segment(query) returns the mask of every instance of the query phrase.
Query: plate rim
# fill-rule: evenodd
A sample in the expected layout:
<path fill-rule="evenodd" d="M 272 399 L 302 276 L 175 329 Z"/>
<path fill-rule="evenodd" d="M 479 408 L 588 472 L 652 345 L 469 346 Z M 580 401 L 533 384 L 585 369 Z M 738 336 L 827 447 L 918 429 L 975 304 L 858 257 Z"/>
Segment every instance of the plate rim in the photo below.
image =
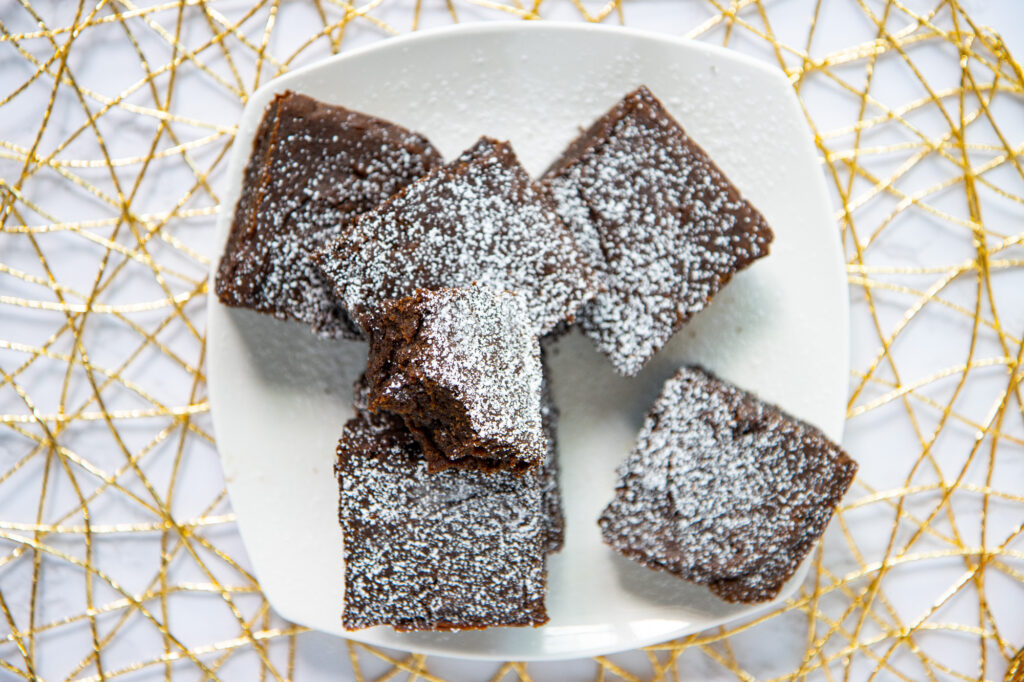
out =
<path fill-rule="evenodd" d="M 322 67 L 377 51 L 397 49 L 422 41 L 442 39 L 450 34 L 479 34 L 517 32 L 564 32 L 623 34 L 650 41 L 691 48 L 737 62 L 758 70 L 767 76 L 784 81 L 789 86 L 789 79 L 781 69 L 758 59 L 721 46 L 649 30 L 623 26 L 610 26 L 605 24 L 562 21 L 504 20 L 456 24 L 419 30 L 403 34 L 386 37 L 376 42 L 323 58 L 273 78 L 252 92 L 246 102 L 239 120 L 244 119 L 252 101 L 261 99 L 265 91 Z"/>

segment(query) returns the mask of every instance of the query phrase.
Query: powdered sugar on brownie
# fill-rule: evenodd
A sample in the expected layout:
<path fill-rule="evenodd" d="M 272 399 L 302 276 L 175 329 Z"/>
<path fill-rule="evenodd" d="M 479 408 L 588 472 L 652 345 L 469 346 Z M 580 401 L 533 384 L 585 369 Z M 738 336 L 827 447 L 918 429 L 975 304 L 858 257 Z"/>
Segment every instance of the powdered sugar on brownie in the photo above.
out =
<path fill-rule="evenodd" d="M 575 141 L 544 176 L 558 209 L 601 274 L 604 288 L 578 315 L 583 330 L 623 375 L 635 375 L 689 317 L 703 309 L 734 273 L 766 254 L 773 235 L 761 215 L 747 202 L 698 145 L 684 131 L 647 89 L 642 87 L 624 99 Z"/>
<path fill-rule="evenodd" d="M 436 464 L 439 455 L 466 467 L 529 469 L 545 461 L 546 444 L 541 411 L 542 377 L 539 343 L 532 330 L 524 297 L 480 285 L 459 289 L 424 290 L 411 297 L 385 302 L 379 313 L 364 323 L 371 340 L 367 377 L 371 382 L 371 408 L 398 412 L 421 441 L 431 461 Z"/>
<path fill-rule="evenodd" d="M 691 581 L 707 584 L 722 597 L 731 601 L 762 601 L 774 597 L 825 528 L 835 508 L 851 482 L 857 465 L 816 429 L 697 368 L 684 368 L 666 383 L 643 426 L 634 450 L 620 467 L 616 495 L 599 520 L 604 541 L 622 553 L 650 567 L 667 571 Z"/>
<path fill-rule="evenodd" d="M 533 477 L 504 473 L 486 474 L 456 469 L 430 474 L 418 444 L 395 416 L 360 413 L 346 424 L 338 446 L 337 474 L 340 488 L 339 516 L 344 536 L 345 586 L 344 627 L 350 630 L 386 624 L 402 630 L 443 630 L 508 625 L 540 625 L 548 620 L 544 605 L 546 579 L 543 512 L 540 489 Z"/>
<path fill-rule="evenodd" d="M 475 283 L 523 294 L 534 332 L 541 336 L 563 321 L 571 321 L 578 308 L 594 294 L 593 276 L 568 229 L 554 211 L 550 197 L 534 185 L 507 143 L 484 140 L 454 163 L 413 184 L 385 204 L 355 220 L 348 232 L 321 251 L 317 261 L 352 314 L 363 314 L 381 305 L 385 300 L 407 296 L 419 289 L 468 286 Z"/>
<path fill-rule="evenodd" d="M 216 290 L 221 302 L 304 323 L 322 336 L 356 338 L 360 334 L 310 258 L 315 249 L 340 234 L 344 225 L 356 215 L 373 208 L 406 185 L 441 164 L 441 158 L 424 137 L 388 122 L 289 92 L 277 96 L 263 117 L 246 171 L 229 238 L 218 271 Z"/>

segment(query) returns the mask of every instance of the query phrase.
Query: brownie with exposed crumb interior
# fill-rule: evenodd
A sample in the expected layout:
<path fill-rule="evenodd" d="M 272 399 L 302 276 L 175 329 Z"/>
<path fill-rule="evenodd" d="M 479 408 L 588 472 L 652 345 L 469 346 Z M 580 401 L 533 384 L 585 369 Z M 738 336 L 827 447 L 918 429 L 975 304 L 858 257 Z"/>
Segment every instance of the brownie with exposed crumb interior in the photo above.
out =
<path fill-rule="evenodd" d="M 345 597 L 341 623 L 350 630 L 388 624 L 397 630 L 456 630 L 503 626 L 537 626 L 546 623 L 546 525 L 540 486 L 532 475 L 517 476 L 509 472 L 489 473 L 452 469 L 431 474 L 419 444 L 396 415 L 360 411 L 346 424 L 338 444 L 336 470 L 340 492 L 339 518 L 343 533 Z"/>
<path fill-rule="evenodd" d="M 668 380 L 643 425 L 634 450 L 620 466 L 615 497 L 600 516 L 599 524 L 604 541 L 618 552 L 653 569 L 665 571 L 692 582 L 704 584 L 725 601 L 754 603 L 774 599 L 822 534 L 855 474 L 858 465 L 816 428 L 701 369 L 685 368 Z"/>
<path fill-rule="evenodd" d="M 601 290 L 576 316 L 583 331 L 622 375 L 634 376 L 691 316 L 703 309 L 735 273 L 767 254 L 773 235 L 763 216 L 754 208 L 646 87 L 642 86 L 624 98 L 569 145 L 542 177 L 561 214 L 599 275 Z"/>
<path fill-rule="evenodd" d="M 217 272 L 215 287 L 218 299 L 226 305 L 254 310 L 281 319 L 299 321 L 325 337 L 358 338 L 360 333 L 311 260 L 312 251 L 336 236 L 353 217 L 373 208 L 410 183 L 442 164 L 442 158 L 425 137 L 385 120 L 329 104 L 290 91 L 276 95 L 265 112 L 255 137 L 227 242 Z"/>
<path fill-rule="evenodd" d="M 399 414 L 420 443 L 432 471 L 453 467 L 490 471 L 509 470 L 521 473 L 544 463 L 547 449 L 542 413 L 542 373 L 539 343 L 532 329 L 523 297 L 481 285 L 458 289 L 420 290 L 411 296 L 384 302 L 380 308 L 360 319 L 370 344 L 366 376 L 369 386 L 369 410 Z"/>

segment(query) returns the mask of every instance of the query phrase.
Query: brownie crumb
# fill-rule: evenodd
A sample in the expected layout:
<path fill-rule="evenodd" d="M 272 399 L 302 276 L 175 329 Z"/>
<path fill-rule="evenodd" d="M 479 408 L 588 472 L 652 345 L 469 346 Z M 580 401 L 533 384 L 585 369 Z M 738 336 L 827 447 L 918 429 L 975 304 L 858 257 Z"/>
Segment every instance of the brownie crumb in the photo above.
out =
<path fill-rule="evenodd" d="M 340 491 L 339 517 L 344 537 L 345 600 L 342 618 L 344 628 L 351 630 L 386 624 L 398 630 L 451 630 L 506 626 L 537 626 L 546 623 L 545 517 L 540 488 L 534 477 L 453 469 L 430 474 L 421 448 L 396 415 L 359 412 L 345 426 L 338 445 L 336 470 Z"/>

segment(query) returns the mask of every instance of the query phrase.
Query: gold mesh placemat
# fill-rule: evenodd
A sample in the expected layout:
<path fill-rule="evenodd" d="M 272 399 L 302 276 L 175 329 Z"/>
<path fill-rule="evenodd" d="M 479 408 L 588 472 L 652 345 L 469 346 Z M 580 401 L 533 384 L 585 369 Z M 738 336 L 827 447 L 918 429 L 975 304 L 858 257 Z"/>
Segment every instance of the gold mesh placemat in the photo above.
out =
<path fill-rule="evenodd" d="M 1021 392 L 1024 321 L 1024 73 L 993 30 L 977 25 L 956 0 L 928 3 L 893 0 L 612 0 L 606 4 L 574 0 L 313 0 L 309 2 L 190 0 L 59 2 L 9 0 L 0 11 L 0 677 L 93 680 L 109 677 L 302 679 L 301 631 L 272 614 L 246 564 L 219 473 L 204 386 L 204 300 L 218 190 L 241 105 L 260 82 L 331 53 L 439 21 L 558 18 L 629 24 L 663 15 L 660 29 L 759 55 L 784 68 L 805 107 L 834 197 L 848 262 L 854 347 L 846 443 L 863 468 L 815 559 L 809 579 L 784 608 L 755 620 L 624 655 L 595 658 L 590 671 L 599 679 L 727 678 L 857 680 L 1022 679 L 1024 634 L 1024 408 Z M 355 679 L 458 676 L 445 661 L 339 643 Z M 548 677 L 555 667 L 510 663 L 475 668 L 501 679 Z"/>

